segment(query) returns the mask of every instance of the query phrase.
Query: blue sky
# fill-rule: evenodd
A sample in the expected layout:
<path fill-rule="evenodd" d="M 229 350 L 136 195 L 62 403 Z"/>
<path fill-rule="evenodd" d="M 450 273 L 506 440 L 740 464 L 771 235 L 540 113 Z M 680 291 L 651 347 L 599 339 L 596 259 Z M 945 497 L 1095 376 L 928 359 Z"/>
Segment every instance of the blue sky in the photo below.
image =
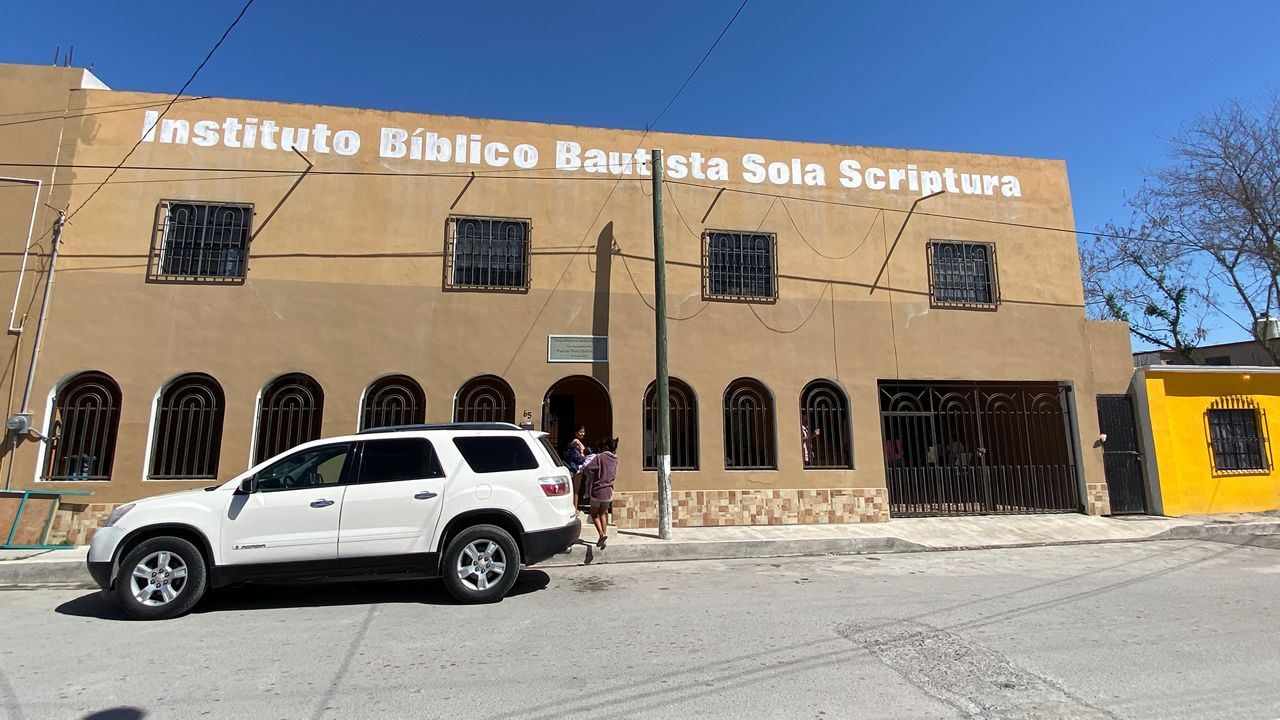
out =
<path fill-rule="evenodd" d="M 666 131 L 1060 158 L 1068 162 L 1078 229 L 1090 230 L 1112 218 L 1124 220 L 1123 199 L 1164 156 L 1163 140 L 1198 113 L 1232 97 L 1252 101 L 1278 88 L 1280 3 L 1264 0 L 1212 3 L 1180 1 L 1035 3 L 985 2 L 839 2 L 751 0 L 719 47 L 657 127 Z M 190 89 L 189 93 L 640 129 L 657 114 L 734 12 L 741 0 L 648 0 L 644 2 L 427 2 L 258 0 Z M 113 89 L 176 91 L 243 4 L 238 0 L 195 2 L 6 2 L 0 12 L 0 62 L 49 63 L 57 46 L 74 45 L 76 65 L 89 65 Z M 1239 330 L 1222 321 L 1210 341 L 1236 340 Z"/>

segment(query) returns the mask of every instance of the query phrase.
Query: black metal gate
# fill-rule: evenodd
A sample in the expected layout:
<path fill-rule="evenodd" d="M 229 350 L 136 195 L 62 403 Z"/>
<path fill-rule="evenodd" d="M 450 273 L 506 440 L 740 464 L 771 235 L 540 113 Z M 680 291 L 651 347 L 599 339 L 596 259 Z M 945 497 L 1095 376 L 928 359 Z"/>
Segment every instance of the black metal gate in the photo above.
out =
<path fill-rule="evenodd" d="M 1138 446 L 1136 426 L 1132 400 L 1128 395 L 1109 395 L 1097 397 L 1100 431 L 1107 436 L 1103 444 L 1103 458 L 1112 514 L 1144 514 L 1148 512 L 1143 474 L 1142 459 Z"/>
<path fill-rule="evenodd" d="M 890 514 L 897 517 L 1072 512 L 1082 511 L 1068 402 L 1069 388 L 1053 383 L 1000 383 L 893 381 L 879 383 L 882 425 Z"/>

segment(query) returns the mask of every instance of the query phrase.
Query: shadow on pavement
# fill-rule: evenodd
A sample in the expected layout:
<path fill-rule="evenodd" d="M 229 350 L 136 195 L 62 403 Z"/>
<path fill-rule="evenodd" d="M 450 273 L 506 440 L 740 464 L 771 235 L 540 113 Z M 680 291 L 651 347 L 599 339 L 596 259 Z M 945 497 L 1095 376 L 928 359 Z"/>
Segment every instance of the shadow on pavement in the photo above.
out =
<path fill-rule="evenodd" d="M 191 612 L 197 614 L 247 610 L 395 603 L 437 605 L 458 605 L 439 579 L 415 579 L 393 580 L 345 580 L 297 581 L 270 583 L 250 583 L 240 587 L 211 590 Z M 58 614 L 118 621 L 132 621 L 117 609 L 105 592 L 95 591 L 60 604 L 55 610 Z M 503 602 L 545 589 L 549 584 L 551 576 L 540 570 L 524 569 Z"/>
<path fill-rule="evenodd" d="M 94 712 L 83 716 L 80 720 L 140 720 L 146 716 L 146 711 L 135 707 L 122 706 Z"/>

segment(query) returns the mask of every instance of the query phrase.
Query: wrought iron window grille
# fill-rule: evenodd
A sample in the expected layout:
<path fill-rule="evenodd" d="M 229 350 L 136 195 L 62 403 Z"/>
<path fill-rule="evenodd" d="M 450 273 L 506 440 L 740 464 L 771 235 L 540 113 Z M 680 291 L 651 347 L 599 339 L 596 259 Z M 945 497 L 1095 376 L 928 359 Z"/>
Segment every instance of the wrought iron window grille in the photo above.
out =
<path fill-rule="evenodd" d="M 446 244 L 444 256 L 444 289 L 449 290 L 508 292 L 524 293 L 529 290 L 531 283 L 531 221 L 523 219 L 492 217 L 466 217 L 450 216 L 446 222 Z"/>
<path fill-rule="evenodd" d="M 851 425 L 847 396 L 840 387 L 830 381 L 816 380 L 806 385 L 801 394 L 801 426 L 802 459 L 805 469 L 853 469 Z"/>
<path fill-rule="evenodd" d="M 991 243 L 945 241 L 931 241 L 926 244 L 930 299 L 933 307 L 993 310 L 999 306 L 999 291 L 995 245 Z"/>
<path fill-rule="evenodd" d="M 487 375 L 474 378 L 465 383 L 459 390 L 455 401 L 454 422 L 500 422 L 515 423 L 515 400 L 514 393 L 509 384 L 497 376 Z"/>
<path fill-rule="evenodd" d="M 148 264 L 147 281 L 155 283 L 219 284 L 243 284 L 247 275 L 253 208 L 251 204 L 171 200 L 163 200 L 158 204 Z"/>
<path fill-rule="evenodd" d="M 776 243 L 776 234 L 769 233 L 715 230 L 706 230 L 702 236 L 702 268 L 703 298 L 709 300 L 774 303 L 778 297 L 778 277 Z"/>
<path fill-rule="evenodd" d="M 164 388 L 159 399 L 150 469 L 147 479 L 158 480 L 217 479 L 225 408 L 224 393 L 218 382 L 206 374 L 189 374 L 177 378 Z"/>
<path fill-rule="evenodd" d="M 1243 396 L 1226 396 L 1216 399 L 1205 411 L 1205 427 L 1214 474 L 1253 474 L 1269 472 L 1271 467 L 1271 450 L 1266 413 L 1254 400 Z"/>
<path fill-rule="evenodd" d="M 420 424 L 425 423 L 425 394 L 421 386 L 413 379 L 404 375 L 393 375 L 378 379 L 367 388 L 362 406 L 359 430 L 365 430 L 371 428 L 401 425 Z"/>
<path fill-rule="evenodd" d="M 305 374 L 293 373 L 276 379 L 263 390 L 258 411 L 258 424 L 255 451 L 255 464 L 293 447 L 320 437 L 324 400 L 323 390 L 317 381 Z"/>
<path fill-rule="evenodd" d="M 731 383 L 726 389 L 724 397 L 724 434 L 725 466 L 726 470 L 777 470 L 776 431 L 772 395 L 762 383 L 752 378 L 741 378 Z"/>
<path fill-rule="evenodd" d="M 117 382 L 101 372 L 84 372 L 72 378 L 57 391 L 54 402 L 55 414 L 51 429 L 42 479 L 50 481 L 109 481 L 111 476 L 120 418 L 121 392 Z"/>
<path fill-rule="evenodd" d="M 699 469 L 699 433 L 696 395 L 688 384 L 672 376 L 669 380 L 669 406 L 671 471 L 695 471 Z M 657 435 L 658 417 L 656 397 L 656 382 L 651 382 L 646 390 L 643 405 L 643 470 L 654 471 L 658 470 L 657 445 Z"/>

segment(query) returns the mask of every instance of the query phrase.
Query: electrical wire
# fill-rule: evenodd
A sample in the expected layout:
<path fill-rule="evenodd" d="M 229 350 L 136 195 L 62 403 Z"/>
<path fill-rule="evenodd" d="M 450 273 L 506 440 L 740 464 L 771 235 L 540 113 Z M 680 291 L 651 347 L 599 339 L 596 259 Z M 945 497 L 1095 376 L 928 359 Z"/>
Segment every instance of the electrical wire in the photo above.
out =
<path fill-rule="evenodd" d="M 0 123 L 0 128 L 45 121 L 58 120 L 66 120 L 84 117 L 124 112 L 162 106 L 164 102 L 154 103 L 132 103 L 98 106 L 91 111 L 87 109 L 83 112 L 68 115 L 62 114 Z M 210 99 L 210 96 L 195 96 L 177 100 L 183 103 Z M 35 111 L 33 112 L 11 114 L 16 115 L 55 112 L 59 111 Z M 121 108 L 107 110 L 103 108 Z"/>
<path fill-rule="evenodd" d="M 491 179 L 510 180 L 530 179 L 534 180 L 601 181 L 649 180 L 647 176 L 607 176 L 597 177 L 585 175 L 530 176 L 511 174 L 533 170 L 555 170 L 553 166 L 526 169 L 479 170 L 473 171 L 463 169 L 435 172 L 403 172 L 340 170 L 312 170 L 310 176 L 390 177 L 433 177 L 454 179 L 485 175 Z M 0 167 L 94 169 L 107 169 L 131 171 L 200 172 L 231 172 L 272 176 L 293 176 L 298 173 L 275 168 L 200 167 L 182 166 L 115 166 L 100 164 L 61 164 L 0 161 Z M 902 208 L 766 192 L 719 185 L 664 179 L 664 184 L 671 186 L 684 186 L 784 200 L 833 206 L 906 213 Z M 944 219 L 1122 240 L 1138 241 L 1144 239 L 1127 235 L 1074 229 L 916 210 L 913 215 Z M 168 182 L 181 182 L 199 178 L 167 178 Z M 247 175 L 242 179 L 253 179 Z M 76 184 L 96 184 L 88 182 Z"/>
<path fill-rule="evenodd" d="M 655 128 L 670 107 L 683 92 L 716 48 L 721 40 L 725 36 L 747 4 L 748 0 L 743 0 L 734 14 L 687 78 L 654 119 L 646 126 L 646 134 L 651 129 Z"/>
<path fill-rule="evenodd" d="M 159 114 L 156 121 L 157 124 L 178 101 L 186 90 L 244 16 L 256 0 L 247 0 L 240 12 L 209 51 L 202 62 L 195 69 L 187 80 Z M 145 134 L 134 145 L 114 169 L 104 178 L 99 186 L 72 212 L 65 217 L 68 222 L 84 208 L 113 177 L 144 141 Z"/>
<path fill-rule="evenodd" d="M 803 242 L 807 246 L 817 255 L 826 259 L 833 260 L 844 260 L 854 255 L 863 247 L 870 235 L 871 230 L 874 226 L 876 219 L 883 215 L 883 210 L 878 211 L 876 215 L 868 226 L 868 230 L 863 239 L 856 247 L 847 254 L 839 256 L 827 255 L 816 248 L 813 244 L 808 241 L 791 214 L 785 200 L 780 200 L 781 205 L 793 227 Z"/>
<path fill-rule="evenodd" d="M 707 184 L 673 180 L 665 180 L 668 184 L 688 186 L 727 192 L 826 205 L 908 213 L 900 208 L 789 195 Z M 913 215 L 972 222 L 992 224 L 1030 229 L 1126 240 L 1140 240 L 1140 238 L 1112 233 L 1103 233 L 1025 223 L 1021 223 L 938 213 L 915 210 Z"/>
<path fill-rule="evenodd" d="M 635 291 L 640 298 L 642 302 L 648 309 L 656 312 L 656 307 L 646 299 L 627 263 L 627 257 L 624 253 L 619 253 L 628 276 Z M 665 315 L 667 319 L 676 322 L 681 322 L 694 319 L 711 305 L 711 301 L 704 301 L 703 306 L 688 316 L 682 317 L 673 316 L 669 314 Z"/>
<path fill-rule="evenodd" d="M 748 303 L 748 306 L 754 316 L 765 329 L 778 334 L 792 334 L 799 331 L 812 319 L 827 293 L 832 288 L 832 284 L 829 280 L 824 287 L 823 291 L 816 300 L 814 305 L 801 323 L 794 328 L 788 330 L 784 330 L 772 327 L 761 318 L 753 303 Z"/>

